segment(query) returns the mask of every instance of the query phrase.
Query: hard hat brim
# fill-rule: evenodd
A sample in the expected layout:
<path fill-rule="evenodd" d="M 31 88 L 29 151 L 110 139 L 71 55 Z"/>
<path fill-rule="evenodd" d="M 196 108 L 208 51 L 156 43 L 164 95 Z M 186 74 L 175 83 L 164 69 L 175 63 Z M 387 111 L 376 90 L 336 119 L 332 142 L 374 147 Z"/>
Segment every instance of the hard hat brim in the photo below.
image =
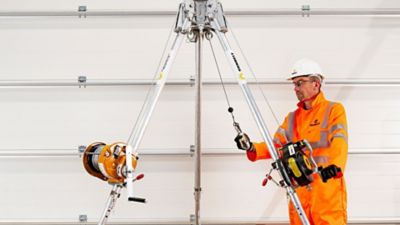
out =
<path fill-rule="evenodd" d="M 309 74 L 305 75 L 294 75 L 286 79 L 289 81 L 299 77 L 309 77 L 313 75 L 318 76 L 321 78 L 321 82 L 322 81 L 324 80 L 324 76 L 320 74 Z"/>
<path fill-rule="evenodd" d="M 288 80 L 292 80 L 299 77 L 309 77 L 311 74 L 307 75 L 298 75 L 292 76 L 286 79 Z"/>

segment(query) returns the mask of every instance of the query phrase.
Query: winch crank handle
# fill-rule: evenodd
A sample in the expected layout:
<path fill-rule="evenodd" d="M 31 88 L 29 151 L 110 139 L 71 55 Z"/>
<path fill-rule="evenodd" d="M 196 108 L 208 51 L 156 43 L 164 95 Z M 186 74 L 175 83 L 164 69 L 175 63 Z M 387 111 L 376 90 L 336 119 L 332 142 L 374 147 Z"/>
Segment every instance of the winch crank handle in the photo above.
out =
<path fill-rule="evenodd" d="M 313 154 L 313 150 L 311 145 L 310 144 L 307 139 L 305 139 L 303 140 L 310 152 L 310 154 L 309 158 L 311 162 L 312 163 L 314 168 L 314 172 L 318 172 L 318 166 L 314 159 L 313 155 L 311 154 Z"/>
<path fill-rule="evenodd" d="M 128 200 L 131 201 L 142 203 L 146 203 L 147 202 L 145 198 L 133 197 L 129 197 Z"/>

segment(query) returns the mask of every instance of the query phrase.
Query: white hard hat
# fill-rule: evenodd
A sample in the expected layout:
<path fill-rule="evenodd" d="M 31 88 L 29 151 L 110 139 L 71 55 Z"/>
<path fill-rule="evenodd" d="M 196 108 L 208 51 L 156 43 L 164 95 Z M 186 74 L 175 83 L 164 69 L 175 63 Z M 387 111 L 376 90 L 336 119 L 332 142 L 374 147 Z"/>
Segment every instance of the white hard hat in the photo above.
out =
<path fill-rule="evenodd" d="M 302 76 L 318 75 L 321 79 L 321 82 L 324 78 L 322 74 L 322 71 L 319 65 L 315 61 L 308 59 L 300 59 L 294 64 L 293 69 L 293 70 L 290 76 L 287 80 L 291 80 L 297 77 Z"/>

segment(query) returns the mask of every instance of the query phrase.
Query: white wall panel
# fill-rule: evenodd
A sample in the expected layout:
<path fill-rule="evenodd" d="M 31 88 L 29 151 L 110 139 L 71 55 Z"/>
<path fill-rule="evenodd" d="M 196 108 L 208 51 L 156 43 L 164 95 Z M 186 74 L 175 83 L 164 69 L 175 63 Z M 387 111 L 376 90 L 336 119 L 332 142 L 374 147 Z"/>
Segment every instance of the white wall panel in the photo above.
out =
<path fill-rule="evenodd" d="M 84 75 L 91 79 L 151 79 L 154 74 L 170 29 L 175 19 L 171 16 L 148 17 L 85 18 L 20 18 L 0 17 L 0 80 L 43 80 L 76 81 L 78 76 Z M 400 71 L 399 56 L 400 23 L 397 17 L 364 17 L 313 16 L 309 18 L 276 16 L 232 16 L 229 21 L 241 46 L 259 79 L 284 80 L 293 62 L 302 57 L 310 57 L 319 61 L 329 79 L 357 79 L 398 80 Z M 95 87 L 0 87 L 0 130 L 1 150 L 31 149 L 74 149 L 98 140 L 108 142 L 126 140 L 143 103 L 148 86 Z M 78 214 L 87 214 L 90 221 L 96 221 L 101 212 L 110 188 L 104 183 L 86 174 L 78 157 L 4 157 L 0 157 L 0 221 L 78 221 Z M 271 185 L 265 189 L 260 184 L 269 166 L 266 161 L 251 163 L 242 155 L 206 156 L 203 161 L 202 219 L 207 222 L 266 222 L 287 221 L 285 193 Z M 134 186 L 138 195 L 148 198 L 149 203 L 145 205 L 128 203 L 123 194 L 110 221 L 160 222 L 164 221 L 187 222 L 194 209 L 193 184 L 193 158 L 186 156 L 141 156 L 138 169 L 147 176 Z M 400 153 L 398 141 L 400 137 L 400 91 L 398 86 L 351 86 L 325 85 L 326 97 L 344 103 L 348 116 L 350 152 L 357 153 L 368 151 L 391 151 Z M 346 176 L 348 187 L 349 221 L 400 219 L 400 205 L 399 154 L 354 155 L 349 156 Z M 156 149 L 166 152 L 189 148 L 194 142 L 194 87 L 178 85 L 166 87 L 155 110 L 139 150 L 143 152 Z M 217 86 L 205 86 L 203 100 L 203 147 L 209 151 L 236 152 L 233 140 L 235 134 L 221 87 Z M 162 10 L 176 10 L 178 1 L 113 1 L 112 6 L 109 1 L 3 1 L 0 10 L 75 10 L 78 5 L 88 5 L 89 9 Z M 262 85 L 280 122 L 295 107 L 296 100 L 290 84 L 278 85 Z M 260 136 L 238 86 L 227 85 L 227 89 L 237 120 L 253 140 L 259 140 Z M 171 79 L 189 79 L 194 73 L 194 44 L 184 42 L 171 72 Z M 400 6 L 397 1 L 310 1 L 306 3 L 316 8 L 396 8 Z M 223 1 L 226 10 L 298 8 L 305 3 L 298 1 L 253 1 Z M 252 84 L 254 94 L 272 133 L 277 126 L 258 88 Z M 218 79 L 210 50 L 205 44 L 205 79 L 214 80 Z M 231 79 L 232 75 L 218 43 L 214 40 L 214 44 L 224 78 Z M 230 43 L 239 51 L 229 32 Z M 243 57 L 238 56 L 243 68 L 245 65 Z M 251 77 L 249 70 L 245 68 L 246 74 Z"/>

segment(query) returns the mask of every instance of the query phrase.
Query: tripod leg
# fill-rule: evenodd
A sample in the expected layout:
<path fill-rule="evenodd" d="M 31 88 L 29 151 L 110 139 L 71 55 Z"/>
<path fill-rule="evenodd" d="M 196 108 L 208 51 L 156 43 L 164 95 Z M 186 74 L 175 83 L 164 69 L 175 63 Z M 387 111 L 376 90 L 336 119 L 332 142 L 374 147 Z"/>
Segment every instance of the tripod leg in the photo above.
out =
<path fill-rule="evenodd" d="M 185 35 L 180 32 L 178 32 L 166 59 L 163 65 L 160 70 L 156 81 L 153 85 L 149 92 L 142 109 L 138 117 L 137 122 L 128 141 L 129 147 L 127 157 L 127 167 L 128 171 L 126 180 L 128 191 L 128 199 L 133 199 L 132 182 L 133 178 L 131 164 L 131 160 L 130 156 L 132 152 L 135 152 L 139 145 L 150 118 L 154 110 L 157 101 L 164 86 L 166 81 L 173 62 L 180 47 Z M 182 25 L 182 29 L 186 29 L 190 24 L 186 18 Z"/>
<path fill-rule="evenodd" d="M 201 187 L 201 119 L 202 97 L 202 48 L 204 36 L 204 33 L 202 29 L 200 29 L 197 34 L 198 35 L 196 45 L 196 81 L 195 85 L 196 93 L 196 97 L 195 120 L 195 128 L 196 126 L 195 135 L 195 151 L 194 155 L 195 161 L 195 182 L 194 188 L 195 208 L 194 221 L 194 225 L 198 225 L 201 224 L 200 217 L 200 209 Z"/>
<path fill-rule="evenodd" d="M 105 225 L 111 212 L 115 205 L 116 201 L 120 196 L 120 192 L 122 188 L 122 186 L 120 185 L 113 185 L 113 187 L 108 198 L 106 206 L 104 210 L 101 218 L 98 224 L 99 225 Z"/>
<path fill-rule="evenodd" d="M 143 108 L 138 118 L 137 123 L 128 142 L 132 146 L 133 152 L 137 149 L 140 142 L 144 133 L 146 127 L 153 111 L 156 103 L 164 86 L 171 68 L 173 62 L 180 47 L 185 35 L 181 33 L 177 33 L 175 39 L 167 57 L 160 71 L 156 82 L 151 89 L 147 98 L 143 106 Z M 185 20 L 184 27 L 188 26 L 189 22 Z"/>
<path fill-rule="evenodd" d="M 274 162 L 278 160 L 278 155 L 269 132 L 267 127 L 251 92 L 247 84 L 246 79 L 236 58 L 236 57 L 229 44 L 224 33 L 222 33 L 219 24 L 215 21 L 213 21 L 211 26 L 213 27 L 223 49 L 227 58 L 230 63 L 232 69 L 237 77 L 238 83 L 241 89 L 250 108 L 256 123 L 267 146 L 271 156 Z M 293 187 L 287 185 L 286 189 L 289 196 L 294 205 L 301 220 L 304 225 L 308 225 L 310 224 L 305 214 L 300 201 Z"/>
<path fill-rule="evenodd" d="M 132 156 L 133 152 L 132 151 L 132 147 L 129 145 L 127 145 L 126 148 L 126 170 L 126 177 L 125 181 L 127 189 L 128 199 L 129 200 L 133 198 L 134 197 L 133 194 L 133 172 L 134 170 L 132 164 Z"/>

